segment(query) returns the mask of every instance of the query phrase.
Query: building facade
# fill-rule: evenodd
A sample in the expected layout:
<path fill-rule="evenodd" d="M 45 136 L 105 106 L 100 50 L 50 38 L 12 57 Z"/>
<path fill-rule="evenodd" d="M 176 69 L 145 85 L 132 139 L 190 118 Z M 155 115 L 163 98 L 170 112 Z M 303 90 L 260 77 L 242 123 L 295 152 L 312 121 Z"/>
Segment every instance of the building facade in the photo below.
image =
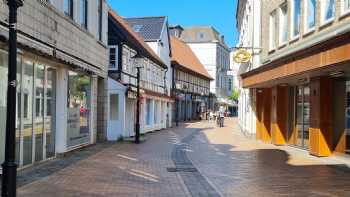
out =
<path fill-rule="evenodd" d="M 137 66 L 141 67 L 140 72 L 141 104 L 140 117 L 141 133 L 149 132 L 166 128 L 171 121 L 169 116 L 171 109 L 168 104 L 172 99 L 167 95 L 166 82 L 166 76 L 167 66 L 153 51 L 145 42 L 142 37 L 131 28 L 124 19 L 118 15 L 113 11 L 109 10 L 108 41 L 110 56 L 108 87 L 108 126 L 107 139 L 114 141 L 121 137 L 130 137 L 134 136 L 136 117 L 136 103 L 137 99 L 136 95 L 137 85 Z"/>
<path fill-rule="evenodd" d="M 343 0 L 336 1 L 332 0 L 317 1 L 311 0 L 291 0 L 285 1 L 279 0 L 269 1 L 262 1 L 262 41 L 261 66 L 241 75 L 243 87 L 249 88 L 255 92 L 257 138 L 264 141 L 280 145 L 288 144 L 308 150 L 312 155 L 321 156 L 328 156 L 335 152 L 348 153 L 350 148 L 349 119 L 349 63 L 350 57 L 349 53 L 350 33 L 349 18 L 350 6 L 349 1 Z"/>
<path fill-rule="evenodd" d="M 107 23 L 103 22 L 107 20 L 107 7 L 105 1 L 74 1 L 53 0 L 49 1 L 25 1 L 24 6 L 18 9 L 18 46 L 17 83 L 16 156 L 16 160 L 20 167 L 27 166 L 40 161 L 52 158 L 59 154 L 87 145 L 95 143 L 97 139 L 98 118 L 97 113 L 98 108 L 97 103 L 99 95 L 97 87 L 107 76 L 108 53 L 107 46 Z M 0 162 L 4 161 L 5 134 L 6 120 L 8 57 L 7 47 L 8 33 L 7 23 L 8 13 L 8 6 L 2 1 L 0 5 L 0 76 L 0 136 Z"/>
<path fill-rule="evenodd" d="M 206 111 L 208 110 L 210 89 L 210 82 L 212 79 L 211 77 L 199 60 L 188 45 L 177 38 L 172 36 L 171 39 L 172 50 L 173 58 L 172 56 L 173 77 L 173 81 L 172 94 L 175 99 L 174 119 L 173 121 L 177 123 L 185 121 L 205 119 L 206 117 Z"/>
<path fill-rule="evenodd" d="M 152 16 L 148 17 L 125 18 L 125 20 L 134 31 L 140 35 L 149 46 L 167 66 L 166 75 L 166 87 L 167 95 L 171 97 L 171 92 L 173 72 L 171 65 L 171 58 L 172 54 L 170 38 L 169 27 L 168 22 L 168 18 L 164 16 Z M 173 101 L 167 103 L 170 109 L 173 109 L 174 109 Z M 171 120 L 173 116 L 172 111 L 174 110 L 171 110 L 171 113 L 169 113 L 169 120 Z M 171 121 L 167 123 L 168 127 L 173 126 Z"/>
<path fill-rule="evenodd" d="M 250 89 L 243 87 L 241 79 L 239 76 L 242 74 L 259 67 L 261 64 L 260 60 L 261 44 L 261 0 L 239 0 L 237 5 L 236 20 L 237 24 L 236 24 L 239 35 L 239 39 L 238 43 L 236 47 L 232 52 L 232 56 L 231 60 L 234 68 L 238 68 L 237 74 L 239 78 L 239 84 L 238 93 L 239 91 L 238 112 L 239 124 L 242 131 L 248 136 L 255 136 L 256 132 L 256 121 L 254 101 L 254 92 Z M 235 62 L 235 55 L 240 48 L 247 50 L 251 55 L 252 53 L 252 58 L 248 62 L 240 63 Z"/>
<path fill-rule="evenodd" d="M 224 38 L 219 32 L 212 27 L 199 27 L 183 28 L 178 25 L 171 27 L 171 31 L 179 36 L 181 40 L 187 43 L 211 76 L 215 80 L 211 81 L 210 90 L 211 94 L 210 99 L 210 108 L 213 109 L 218 110 L 219 106 L 229 106 L 228 96 L 230 96 L 232 91 L 232 82 L 230 86 L 230 81 L 233 77 L 228 75 L 228 71 L 230 66 L 230 62 L 229 58 L 230 50 L 225 43 Z"/>

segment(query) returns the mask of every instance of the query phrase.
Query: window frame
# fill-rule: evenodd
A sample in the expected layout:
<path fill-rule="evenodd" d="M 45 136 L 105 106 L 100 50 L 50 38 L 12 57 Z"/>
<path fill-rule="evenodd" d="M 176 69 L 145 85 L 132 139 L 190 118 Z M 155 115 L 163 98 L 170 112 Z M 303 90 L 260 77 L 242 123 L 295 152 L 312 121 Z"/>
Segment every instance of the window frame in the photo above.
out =
<path fill-rule="evenodd" d="M 329 0 L 323 0 L 325 1 L 320 1 L 320 23 L 321 21 L 320 27 L 328 25 L 328 24 L 333 22 L 335 20 L 336 8 L 336 3 L 338 3 L 334 0 L 334 5 L 333 3 L 334 9 L 333 16 L 331 18 L 327 19 L 325 18 L 326 16 L 326 6 L 325 8 L 327 1 L 331 1 Z"/>
<path fill-rule="evenodd" d="M 309 2 L 311 0 L 304 0 L 304 34 L 308 34 L 315 31 L 316 27 L 317 17 L 317 7 L 318 7 L 317 5 L 318 1 L 316 0 L 315 1 L 314 19 L 314 25 L 313 27 L 309 27 L 308 24 L 308 16 L 307 12 L 308 14 Z"/>
<path fill-rule="evenodd" d="M 269 15 L 269 52 L 276 50 L 276 38 L 275 40 L 276 34 L 276 10 L 273 10 Z M 273 32 L 272 30 L 273 27 Z"/>
<path fill-rule="evenodd" d="M 112 70 L 114 71 L 118 70 L 119 66 L 119 46 L 117 45 L 110 45 L 108 48 L 109 59 L 109 63 L 108 70 Z M 115 49 L 115 67 L 111 67 L 111 61 L 110 57 L 111 57 L 110 51 L 111 49 Z"/>
<path fill-rule="evenodd" d="M 341 0 L 341 6 L 340 4 L 341 11 L 340 12 L 340 16 L 344 16 L 350 14 L 350 1 L 349 4 L 349 8 L 345 9 L 345 1 L 347 0 Z"/>
<path fill-rule="evenodd" d="M 79 11 L 80 13 L 79 18 L 79 22 L 81 26 L 82 27 L 87 30 L 88 28 L 88 9 L 89 3 L 88 5 L 88 0 L 80 0 L 79 3 L 80 3 L 79 6 Z M 81 6 L 85 5 L 84 6 L 84 7 Z"/>
<path fill-rule="evenodd" d="M 290 11 L 291 9 L 290 20 L 290 28 L 289 32 L 291 32 L 290 36 L 290 40 L 291 42 L 296 40 L 299 39 L 300 35 L 301 17 L 301 0 L 298 0 L 300 3 L 300 11 L 299 15 L 300 13 L 299 20 L 299 29 L 298 34 L 294 35 L 294 33 L 295 27 L 294 29 L 295 23 L 294 19 L 295 17 L 295 2 L 296 0 L 292 0 L 291 2 Z"/>
<path fill-rule="evenodd" d="M 98 37 L 99 41 L 102 41 L 103 39 L 103 32 L 102 34 L 103 30 L 102 31 L 103 27 L 103 23 L 102 25 L 103 19 L 103 0 L 98 0 L 98 24 L 99 22 L 98 27 Z"/>
<path fill-rule="evenodd" d="M 281 47 L 285 45 L 288 41 L 288 5 L 287 3 L 282 3 L 284 4 L 281 4 L 278 10 L 279 18 L 279 28 L 278 26 L 279 34 L 279 47 Z M 283 40 L 283 36 L 282 32 L 284 32 L 283 29 L 285 26 L 287 29 L 285 31 L 287 34 L 285 38 L 285 40 Z M 283 13 L 282 8 L 285 7 L 285 15 L 283 15 Z"/>
<path fill-rule="evenodd" d="M 64 0 L 63 11 L 66 16 L 73 20 L 74 20 L 74 0 Z M 68 10 L 66 10 L 65 3 L 66 5 L 66 1 L 68 5 Z"/>

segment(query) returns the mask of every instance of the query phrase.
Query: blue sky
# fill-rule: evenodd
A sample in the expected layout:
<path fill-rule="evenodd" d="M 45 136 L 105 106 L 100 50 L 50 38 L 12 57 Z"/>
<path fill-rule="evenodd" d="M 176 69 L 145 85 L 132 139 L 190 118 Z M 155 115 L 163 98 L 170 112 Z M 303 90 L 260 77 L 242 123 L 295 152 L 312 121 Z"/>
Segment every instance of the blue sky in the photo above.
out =
<path fill-rule="evenodd" d="M 234 46 L 238 38 L 235 27 L 236 23 L 235 18 L 236 6 L 237 0 L 108 0 L 109 3 L 118 14 L 124 17 L 154 16 L 168 16 L 170 24 L 179 24 L 183 26 L 208 25 L 214 26 L 217 30 L 225 36 L 226 43 L 230 46 Z"/>

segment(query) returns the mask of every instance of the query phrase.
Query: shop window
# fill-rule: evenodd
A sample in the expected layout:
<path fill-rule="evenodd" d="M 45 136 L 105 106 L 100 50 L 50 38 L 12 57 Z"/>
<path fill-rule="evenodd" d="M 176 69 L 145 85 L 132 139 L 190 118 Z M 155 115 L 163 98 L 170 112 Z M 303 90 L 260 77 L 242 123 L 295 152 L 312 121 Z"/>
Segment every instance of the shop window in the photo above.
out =
<path fill-rule="evenodd" d="M 7 77 L 8 69 L 7 54 L 0 52 L 0 101 L 0 160 L 1 164 L 4 160 L 5 150 L 5 142 L 6 124 L 6 119 L 7 93 L 6 95 L 7 89 Z"/>
<path fill-rule="evenodd" d="M 91 100 L 90 95 L 91 97 L 91 80 L 89 76 L 71 71 L 69 71 L 68 88 L 68 100 L 67 104 L 68 110 L 67 139 L 67 143 L 68 147 L 76 146 L 82 144 L 90 142 L 90 119 L 91 111 L 90 107 Z"/>
<path fill-rule="evenodd" d="M 159 122 L 159 113 L 158 115 L 159 110 L 158 112 L 159 106 L 159 102 L 158 101 L 154 101 L 154 124 L 158 124 Z"/>
<path fill-rule="evenodd" d="M 146 123 L 147 125 L 151 125 L 152 118 L 151 109 L 151 101 L 150 99 L 146 99 Z"/>

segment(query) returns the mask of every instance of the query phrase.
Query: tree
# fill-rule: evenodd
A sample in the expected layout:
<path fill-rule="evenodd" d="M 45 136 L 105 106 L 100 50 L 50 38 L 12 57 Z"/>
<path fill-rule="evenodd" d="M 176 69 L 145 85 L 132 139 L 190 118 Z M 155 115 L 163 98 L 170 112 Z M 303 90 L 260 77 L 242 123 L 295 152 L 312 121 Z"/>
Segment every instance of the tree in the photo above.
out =
<path fill-rule="evenodd" d="M 234 101 L 238 101 L 239 95 L 239 93 L 237 89 L 233 89 L 233 90 L 230 97 L 229 98 L 229 99 Z"/>

